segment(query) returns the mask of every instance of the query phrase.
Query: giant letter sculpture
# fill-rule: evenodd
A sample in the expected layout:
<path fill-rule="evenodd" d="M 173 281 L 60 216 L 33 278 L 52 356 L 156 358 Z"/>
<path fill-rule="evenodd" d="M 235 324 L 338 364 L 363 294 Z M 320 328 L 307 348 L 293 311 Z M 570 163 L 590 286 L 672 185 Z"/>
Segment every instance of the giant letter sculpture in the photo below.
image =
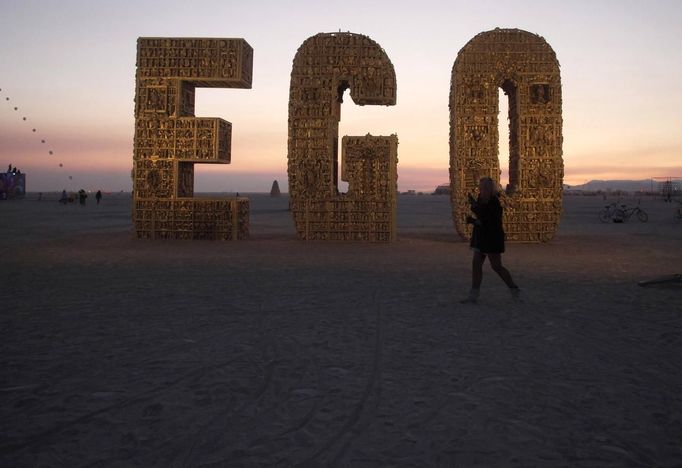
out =
<path fill-rule="evenodd" d="M 509 159 L 509 184 L 502 198 L 505 209 L 504 224 L 507 237 L 511 241 L 542 242 L 552 239 L 557 229 L 561 212 L 563 171 L 562 140 L 561 87 L 559 65 L 553 50 L 542 37 L 518 29 L 495 29 L 476 36 L 461 49 L 453 66 L 450 95 L 450 175 L 453 216 L 456 229 L 463 238 L 469 237 L 471 231 L 465 220 L 469 210 L 466 194 L 477 191 L 479 177 L 490 176 L 499 184 L 498 135 L 498 88 L 502 88 L 509 98 L 510 152 Z"/>
<path fill-rule="evenodd" d="M 338 192 L 338 130 L 343 92 L 350 87 L 350 96 L 357 105 L 394 105 L 396 101 L 396 81 L 394 68 L 384 50 L 367 36 L 349 33 L 329 33 L 316 35 L 303 42 L 294 59 L 291 76 L 289 108 L 288 165 L 290 205 L 299 238 L 310 240 L 349 240 L 387 242 L 395 239 L 397 175 L 397 136 L 344 137 L 342 141 L 342 179 L 349 183 L 348 193 Z"/>
<path fill-rule="evenodd" d="M 231 155 L 231 124 L 220 118 L 194 118 L 195 87 L 251 88 L 253 51 L 244 39 L 175 38 L 139 38 L 137 57 L 134 157 L 134 202 L 133 217 L 136 236 L 142 238 L 206 239 L 244 239 L 249 235 L 249 200 L 245 198 L 219 199 L 194 199 L 194 163 L 229 163 Z"/>

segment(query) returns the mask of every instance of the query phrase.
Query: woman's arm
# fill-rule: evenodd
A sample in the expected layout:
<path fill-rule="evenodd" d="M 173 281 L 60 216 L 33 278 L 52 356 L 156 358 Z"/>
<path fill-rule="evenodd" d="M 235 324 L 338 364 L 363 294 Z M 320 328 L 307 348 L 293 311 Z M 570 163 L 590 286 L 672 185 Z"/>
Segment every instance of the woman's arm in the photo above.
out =
<path fill-rule="evenodd" d="M 495 225 L 501 221 L 502 215 L 502 207 L 497 197 L 492 197 L 486 204 L 478 203 L 474 206 L 472 206 L 472 210 L 476 215 L 479 221 L 484 225 Z"/>

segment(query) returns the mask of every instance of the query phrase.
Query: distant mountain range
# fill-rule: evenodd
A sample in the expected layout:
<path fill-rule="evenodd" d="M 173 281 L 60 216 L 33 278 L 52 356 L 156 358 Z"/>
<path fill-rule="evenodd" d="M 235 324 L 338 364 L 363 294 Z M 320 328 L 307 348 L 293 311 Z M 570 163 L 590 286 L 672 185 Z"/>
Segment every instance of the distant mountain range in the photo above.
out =
<path fill-rule="evenodd" d="M 645 179 L 643 180 L 592 180 L 584 184 L 578 185 L 565 185 L 565 190 L 602 191 L 625 191 L 629 192 L 648 191 L 655 191 L 659 190 L 659 183 L 662 182 L 651 179 Z"/>
<path fill-rule="evenodd" d="M 656 180 L 652 179 L 645 179 L 641 180 L 591 180 L 585 184 L 575 185 L 565 184 L 564 189 L 568 191 L 588 191 L 592 192 L 601 191 L 612 191 L 635 192 L 645 191 L 646 192 L 652 191 L 657 192 L 661 190 L 660 184 L 666 180 L 662 179 Z M 450 187 L 449 182 L 438 186 L 433 193 L 437 195 L 450 193 Z M 677 180 L 672 183 L 679 187 L 682 181 Z"/>

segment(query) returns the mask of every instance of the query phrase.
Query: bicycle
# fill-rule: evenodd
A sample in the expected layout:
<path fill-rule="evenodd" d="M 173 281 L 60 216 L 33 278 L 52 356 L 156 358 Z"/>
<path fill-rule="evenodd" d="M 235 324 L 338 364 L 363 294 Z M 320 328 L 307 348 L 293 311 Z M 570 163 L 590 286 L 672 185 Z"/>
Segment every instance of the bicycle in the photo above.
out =
<path fill-rule="evenodd" d="M 611 222 L 614 216 L 615 212 L 617 208 L 617 202 L 613 202 L 610 204 L 605 206 L 605 208 L 599 212 L 598 216 L 600 221 L 604 223 Z"/>
<path fill-rule="evenodd" d="M 635 214 L 640 222 L 648 222 L 648 216 L 646 212 L 640 208 L 639 205 L 632 208 L 628 208 L 627 205 L 620 205 L 621 207 L 616 209 L 613 216 L 613 220 L 620 220 L 620 222 L 628 221 L 631 216 Z"/>

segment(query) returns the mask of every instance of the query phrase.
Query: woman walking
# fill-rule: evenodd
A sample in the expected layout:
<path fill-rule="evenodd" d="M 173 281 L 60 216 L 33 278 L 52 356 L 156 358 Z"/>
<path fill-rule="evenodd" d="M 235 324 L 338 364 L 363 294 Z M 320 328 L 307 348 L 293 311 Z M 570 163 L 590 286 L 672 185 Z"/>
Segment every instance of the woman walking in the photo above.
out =
<path fill-rule="evenodd" d="M 469 200 L 472 211 L 477 217 L 467 216 L 467 222 L 474 225 L 470 245 L 474 252 L 472 264 L 472 287 L 467 298 L 460 302 L 465 303 L 476 303 L 480 293 L 480 287 L 482 280 L 482 267 L 484 262 L 487 257 L 492 268 L 502 279 L 509 288 L 514 299 L 519 299 L 520 291 L 518 287 L 514 282 L 508 270 L 502 265 L 501 256 L 505 249 L 504 242 L 504 233 L 502 223 L 502 208 L 495 188 L 494 181 L 489 177 L 485 177 L 479 180 L 479 195 L 476 200 L 469 194 Z"/>

